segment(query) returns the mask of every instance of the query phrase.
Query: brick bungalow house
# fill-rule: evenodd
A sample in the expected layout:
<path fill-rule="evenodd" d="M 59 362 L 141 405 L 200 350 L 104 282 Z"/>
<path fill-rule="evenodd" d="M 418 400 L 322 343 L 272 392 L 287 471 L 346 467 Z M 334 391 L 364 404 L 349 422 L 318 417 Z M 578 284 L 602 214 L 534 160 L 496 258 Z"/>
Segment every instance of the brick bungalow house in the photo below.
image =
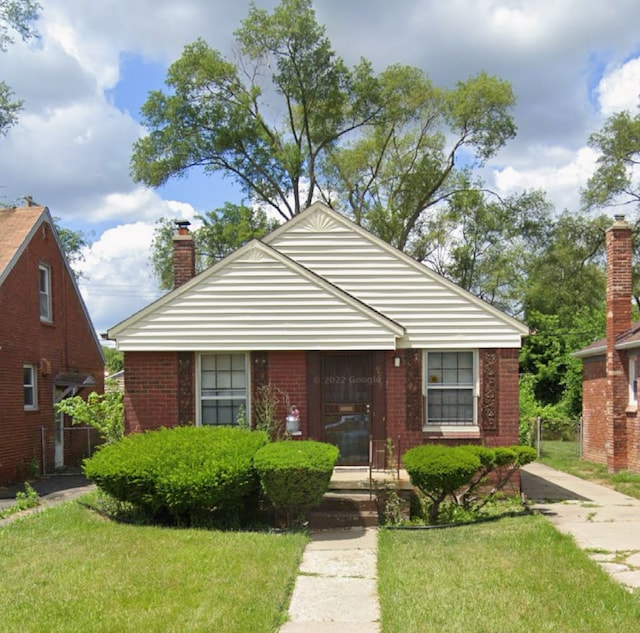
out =
<path fill-rule="evenodd" d="M 186 226 L 181 227 L 174 239 L 175 288 L 170 293 L 109 330 L 108 335 L 124 353 L 126 426 L 128 433 L 177 424 L 233 424 L 242 410 L 255 420 L 255 404 L 262 386 L 271 385 L 282 398 L 278 415 L 283 419 L 295 406 L 300 437 L 333 442 L 341 449 L 341 465 L 368 464 L 372 439 L 379 446 L 389 437 L 403 449 L 425 442 L 511 444 L 518 442 L 518 351 L 527 327 L 453 284 L 323 204 L 316 203 L 260 241 L 253 240 L 202 273 L 194 277 L 194 244 Z"/>
<path fill-rule="evenodd" d="M 0 485 L 24 479 L 31 469 L 52 471 L 56 467 L 78 464 L 87 451 L 87 433 L 63 433 L 64 420 L 55 414 L 53 406 L 55 401 L 83 390 L 103 388 L 104 364 L 101 347 L 53 226 L 52 219 L 47 207 L 30 206 L 22 208 L 0 208 Z"/>
<path fill-rule="evenodd" d="M 622 216 L 616 216 L 615 221 L 606 234 L 607 263 L 606 268 L 607 289 L 606 294 L 606 337 L 575 353 L 583 362 L 583 459 L 606 465 L 610 473 L 626 469 L 640 474 L 640 419 L 638 413 L 638 372 L 640 356 L 640 323 L 631 324 L 632 296 L 632 229 Z"/>

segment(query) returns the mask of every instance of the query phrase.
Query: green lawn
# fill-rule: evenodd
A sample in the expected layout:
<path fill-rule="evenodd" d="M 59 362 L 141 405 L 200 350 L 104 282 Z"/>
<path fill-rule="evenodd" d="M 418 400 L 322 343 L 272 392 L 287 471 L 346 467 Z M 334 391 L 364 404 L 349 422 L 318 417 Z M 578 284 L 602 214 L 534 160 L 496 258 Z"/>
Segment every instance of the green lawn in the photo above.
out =
<path fill-rule="evenodd" d="M 613 580 L 566 536 L 557 532 L 543 516 L 528 516 L 456 528 L 416 531 L 383 530 L 380 534 L 378 568 L 383 633 L 531 633 L 602 633 L 606 631 L 629 633 L 640 631 L 640 596 L 631 594 Z"/>
<path fill-rule="evenodd" d="M 0 575 L 4 588 L 0 606 L 0 630 L 7 633 L 54 633 L 86 631 L 92 633 L 133 631 L 167 633 L 207 632 L 224 633 L 274 633 L 284 619 L 307 537 L 302 534 L 276 534 L 177 529 L 129 525 L 113 522 L 75 503 L 67 503 L 0 528 Z"/>
<path fill-rule="evenodd" d="M 542 445 L 542 454 L 539 461 L 549 466 L 588 480 L 608 486 L 636 498 L 640 498 L 640 475 L 624 471 L 613 474 L 607 472 L 606 466 L 580 459 L 576 443 L 557 441 L 544 441 Z"/>

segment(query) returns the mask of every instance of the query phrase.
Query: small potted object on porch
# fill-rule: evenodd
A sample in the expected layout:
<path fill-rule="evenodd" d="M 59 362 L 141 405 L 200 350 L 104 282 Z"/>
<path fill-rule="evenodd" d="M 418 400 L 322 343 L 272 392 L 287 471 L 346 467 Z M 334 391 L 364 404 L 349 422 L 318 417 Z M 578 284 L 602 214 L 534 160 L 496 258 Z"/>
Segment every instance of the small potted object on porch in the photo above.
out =
<path fill-rule="evenodd" d="M 297 433 L 300 431 L 300 427 L 299 412 L 297 406 L 293 405 L 289 414 L 286 418 L 286 431 L 289 433 Z"/>

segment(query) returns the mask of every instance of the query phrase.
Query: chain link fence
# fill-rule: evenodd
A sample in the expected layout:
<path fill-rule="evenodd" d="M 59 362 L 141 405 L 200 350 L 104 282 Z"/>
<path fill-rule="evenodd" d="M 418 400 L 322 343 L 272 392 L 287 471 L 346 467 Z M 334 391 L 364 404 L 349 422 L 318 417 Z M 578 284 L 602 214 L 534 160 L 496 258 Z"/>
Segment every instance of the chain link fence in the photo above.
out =
<path fill-rule="evenodd" d="M 534 422 L 531 430 L 532 444 L 537 451 L 540 458 L 573 459 L 582 459 L 582 418 L 575 420 L 545 420 L 539 417 Z"/>

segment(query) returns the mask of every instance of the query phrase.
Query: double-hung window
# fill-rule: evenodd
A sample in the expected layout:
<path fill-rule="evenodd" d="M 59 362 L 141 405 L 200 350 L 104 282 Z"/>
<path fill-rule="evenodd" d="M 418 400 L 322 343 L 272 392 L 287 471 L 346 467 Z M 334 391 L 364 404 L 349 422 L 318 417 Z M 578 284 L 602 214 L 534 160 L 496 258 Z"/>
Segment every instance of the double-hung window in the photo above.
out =
<path fill-rule="evenodd" d="M 24 364 L 23 367 L 23 401 L 25 410 L 32 410 L 37 409 L 37 377 L 35 365 Z"/>
<path fill-rule="evenodd" d="M 39 303 L 40 319 L 44 321 L 52 322 L 51 282 L 51 268 L 45 264 L 39 264 Z"/>
<path fill-rule="evenodd" d="M 214 354 L 201 354 L 200 359 L 200 422 L 204 425 L 236 425 L 242 413 L 246 415 L 248 399 L 247 389 L 248 383 L 247 356 L 243 353 L 216 353 Z"/>
<path fill-rule="evenodd" d="M 476 410 L 476 393 L 477 387 L 476 368 L 477 364 L 476 355 L 473 351 L 442 351 L 432 352 L 426 352 L 425 369 L 426 423 L 427 427 L 465 427 L 477 425 Z"/>

